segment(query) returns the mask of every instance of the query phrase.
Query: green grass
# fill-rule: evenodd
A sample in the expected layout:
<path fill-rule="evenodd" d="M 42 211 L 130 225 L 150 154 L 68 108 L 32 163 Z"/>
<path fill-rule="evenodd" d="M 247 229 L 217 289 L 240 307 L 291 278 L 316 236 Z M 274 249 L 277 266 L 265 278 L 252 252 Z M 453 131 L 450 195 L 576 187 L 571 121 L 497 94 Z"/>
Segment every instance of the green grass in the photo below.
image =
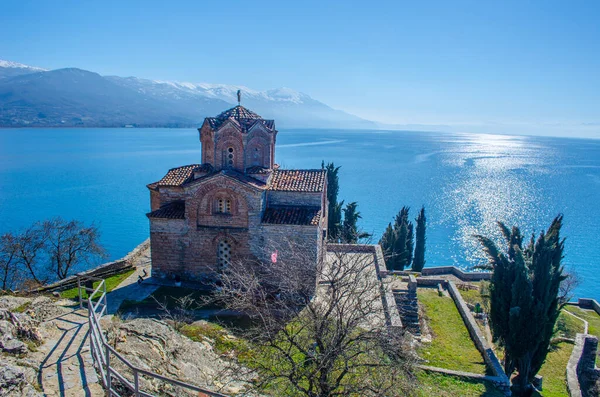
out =
<path fill-rule="evenodd" d="M 424 344 L 419 350 L 420 357 L 429 361 L 426 365 L 481 374 L 486 373 L 486 369 L 482 356 L 476 348 L 460 315 L 452 299 L 445 296 L 439 297 L 436 290 L 421 288 L 418 291 L 418 299 L 423 305 L 428 324 L 433 334 L 431 343 Z"/>
<path fill-rule="evenodd" d="M 432 396 L 447 397 L 501 397 L 505 396 L 489 382 L 477 382 L 442 374 L 420 371 L 417 375 L 418 386 L 416 392 L 416 397 L 428 397 Z"/>
<path fill-rule="evenodd" d="M 28 301 L 17 307 L 13 310 L 12 311 L 16 313 L 24 313 L 31 305 L 31 301 Z"/>
<path fill-rule="evenodd" d="M 561 342 L 551 347 L 551 351 L 547 355 L 546 360 L 538 374 L 543 376 L 543 390 L 539 393 L 534 393 L 534 396 L 553 397 L 567 397 L 569 396 L 566 384 L 566 367 L 573 348 L 573 344 L 566 342 Z"/>
<path fill-rule="evenodd" d="M 135 272 L 135 269 L 132 269 L 127 272 L 115 275 L 105 279 L 106 287 L 108 293 L 113 290 L 122 282 L 128 277 Z M 79 295 L 77 287 L 60 292 L 61 298 L 71 299 L 76 299 Z M 85 290 L 81 292 L 83 298 L 87 298 L 89 296 Z M 93 288 L 96 288 L 101 282 L 97 281 L 93 283 Z"/>
<path fill-rule="evenodd" d="M 582 318 L 588 322 L 589 326 L 588 333 L 596 336 L 600 338 L 600 316 L 594 310 L 590 310 L 582 309 L 577 306 L 568 305 L 564 309 Z"/>
<path fill-rule="evenodd" d="M 459 291 L 465 302 L 472 305 L 476 305 L 478 303 L 482 304 L 482 300 L 479 289 L 480 285 L 480 282 L 470 282 L 469 284 L 477 285 L 478 289 L 475 289 L 463 290 L 459 288 Z"/>
<path fill-rule="evenodd" d="M 212 343 L 214 348 L 217 353 L 236 357 L 242 363 L 248 364 L 252 362 L 254 355 L 250 347 L 249 343 L 245 340 L 234 336 L 223 327 L 215 323 L 206 323 L 185 325 L 180 331 L 183 335 L 197 342 L 207 341 Z"/>
<path fill-rule="evenodd" d="M 543 390 L 539 393 L 534 393 L 534 397 L 567 397 L 569 396 L 566 384 L 566 367 L 573 348 L 573 344 L 568 342 L 561 342 L 550 346 L 550 350 L 542 367 L 538 374 L 543 377 Z M 555 337 L 559 337 L 574 338 L 577 332 L 583 332 L 583 323 L 569 314 L 561 313 L 557 321 L 555 328 Z"/>

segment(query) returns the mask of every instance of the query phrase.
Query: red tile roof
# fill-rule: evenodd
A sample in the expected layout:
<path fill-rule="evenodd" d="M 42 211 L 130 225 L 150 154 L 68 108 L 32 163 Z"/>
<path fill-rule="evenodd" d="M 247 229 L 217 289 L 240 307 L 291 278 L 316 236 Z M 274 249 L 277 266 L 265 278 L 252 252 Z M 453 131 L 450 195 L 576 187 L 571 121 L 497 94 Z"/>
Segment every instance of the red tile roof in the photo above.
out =
<path fill-rule="evenodd" d="M 294 206 L 278 206 L 267 208 L 263 214 L 262 223 L 271 224 L 302 225 L 306 225 L 317 226 L 319 223 L 321 213 L 320 208 L 316 207 Z"/>
<path fill-rule="evenodd" d="M 205 119 L 209 124 L 211 128 L 216 129 L 220 128 L 227 120 L 233 120 L 241 127 L 244 132 L 249 130 L 255 123 L 262 123 L 267 129 L 272 130 L 274 129 L 274 120 L 266 120 L 257 114 L 242 106 L 238 105 L 221 113 L 215 117 L 208 117 Z"/>
<path fill-rule="evenodd" d="M 276 191 L 305 192 L 322 192 L 324 189 L 326 178 L 326 171 L 322 169 L 314 170 L 274 170 L 270 180 L 268 189 Z"/>
<path fill-rule="evenodd" d="M 193 165 L 188 165 L 170 169 L 164 177 L 160 180 L 151 184 L 147 185 L 149 188 L 154 189 L 160 186 L 180 186 L 184 184 L 193 180 L 193 174 L 195 169 L 202 166 L 198 164 L 191 164 Z"/>
<path fill-rule="evenodd" d="M 154 218 L 177 219 L 185 219 L 185 201 L 175 201 L 162 206 L 158 209 L 147 214 L 147 218 Z"/>

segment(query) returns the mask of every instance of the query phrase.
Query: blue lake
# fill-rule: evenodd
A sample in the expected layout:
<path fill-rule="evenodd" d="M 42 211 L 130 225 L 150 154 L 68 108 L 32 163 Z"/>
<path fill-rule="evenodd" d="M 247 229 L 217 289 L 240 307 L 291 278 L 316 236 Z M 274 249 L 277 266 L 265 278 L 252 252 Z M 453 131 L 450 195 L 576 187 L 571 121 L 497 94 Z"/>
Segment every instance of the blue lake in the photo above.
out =
<path fill-rule="evenodd" d="M 360 225 L 377 239 L 402 205 L 410 205 L 413 219 L 420 205 L 425 205 L 428 219 L 426 266 L 455 265 L 468 269 L 484 261 L 480 248 L 472 236 L 481 233 L 499 238 L 495 220 L 519 225 L 527 234 L 546 228 L 557 213 L 565 214 L 563 235 L 567 238 L 565 264 L 577 273 L 581 281 L 576 295 L 600 299 L 600 140 L 592 140 L 472 134 L 453 134 L 410 132 L 319 130 L 281 130 L 277 138 L 276 161 L 284 168 L 319 168 L 323 159 L 342 166 L 340 173 L 340 199 L 358 202 L 363 218 Z M 0 129 L 0 232 L 19 229 L 35 221 L 59 215 L 99 224 L 102 234 L 102 241 L 113 259 L 123 256 L 148 236 L 149 193 L 145 185 L 160 179 L 170 167 L 200 162 L 200 145 L 197 131 L 192 129 Z"/>

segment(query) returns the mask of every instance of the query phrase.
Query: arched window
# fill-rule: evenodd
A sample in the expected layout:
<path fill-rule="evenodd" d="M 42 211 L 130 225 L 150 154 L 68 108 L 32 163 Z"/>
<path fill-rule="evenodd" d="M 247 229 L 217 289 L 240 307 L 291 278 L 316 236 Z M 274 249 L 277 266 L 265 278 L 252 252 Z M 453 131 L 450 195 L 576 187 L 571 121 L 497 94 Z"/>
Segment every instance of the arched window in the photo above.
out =
<path fill-rule="evenodd" d="M 227 267 L 231 261 L 231 246 L 230 242 L 226 239 L 219 241 L 217 249 L 217 264 L 220 269 Z"/>
<path fill-rule="evenodd" d="M 231 199 L 219 198 L 217 199 L 216 208 L 218 213 L 226 214 L 230 214 L 231 212 L 232 204 Z"/>

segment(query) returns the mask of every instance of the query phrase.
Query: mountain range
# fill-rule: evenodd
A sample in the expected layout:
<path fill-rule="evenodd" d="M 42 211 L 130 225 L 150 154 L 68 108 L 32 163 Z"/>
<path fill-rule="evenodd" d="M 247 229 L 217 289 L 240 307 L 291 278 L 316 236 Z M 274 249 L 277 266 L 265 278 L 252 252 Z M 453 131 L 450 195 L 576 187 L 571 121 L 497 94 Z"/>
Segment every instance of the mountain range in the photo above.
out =
<path fill-rule="evenodd" d="M 375 123 L 333 108 L 303 93 L 287 88 L 259 91 L 243 86 L 151 80 L 134 77 L 102 76 L 97 73 L 76 68 L 51 70 L 0 60 L 0 127 L 120 127 L 129 125 L 141 127 L 192 127 L 200 125 L 205 116 L 213 116 L 237 104 L 237 89 L 242 91 L 242 104 L 265 118 L 275 119 L 279 128 L 376 128 Z"/>

